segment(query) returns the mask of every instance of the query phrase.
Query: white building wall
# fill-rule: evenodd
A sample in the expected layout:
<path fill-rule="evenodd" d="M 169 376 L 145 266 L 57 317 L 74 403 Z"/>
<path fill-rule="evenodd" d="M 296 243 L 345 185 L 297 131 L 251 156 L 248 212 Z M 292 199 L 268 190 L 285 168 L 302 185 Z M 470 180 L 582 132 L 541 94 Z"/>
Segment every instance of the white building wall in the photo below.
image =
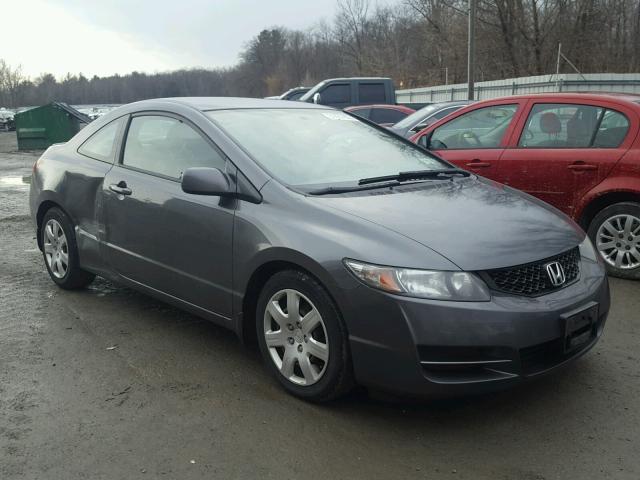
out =
<path fill-rule="evenodd" d="M 475 83 L 475 98 L 479 100 L 518 94 L 524 94 L 558 92 L 615 92 L 640 94 L 640 73 L 631 74 L 587 74 L 583 76 L 576 74 L 544 75 L 480 82 Z M 398 90 L 396 91 L 397 103 L 412 103 L 437 102 L 455 100 L 463 100 L 467 98 L 467 83 Z"/>

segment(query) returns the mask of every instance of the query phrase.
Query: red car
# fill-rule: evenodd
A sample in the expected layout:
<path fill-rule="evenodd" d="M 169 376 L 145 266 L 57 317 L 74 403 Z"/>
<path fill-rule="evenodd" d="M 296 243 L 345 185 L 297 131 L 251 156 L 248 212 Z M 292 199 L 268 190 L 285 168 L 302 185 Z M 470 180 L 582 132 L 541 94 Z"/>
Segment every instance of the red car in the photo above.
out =
<path fill-rule="evenodd" d="M 567 94 L 513 96 L 478 102 L 463 108 L 414 135 L 411 140 L 431 150 L 457 166 L 526 192 L 556 207 L 571 217 L 585 229 L 605 261 L 610 274 L 625 278 L 640 279 L 640 107 L 640 96 L 617 94 Z"/>
<path fill-rule="evenodd" d="M 343 110 L 352 113 L 382 126 L 390 126 L 396 123 L 415 112 L 415 110 L 405 106 L 388 104 L 381 104 L 377 105 L 363 105 L 348 107 Z"/>

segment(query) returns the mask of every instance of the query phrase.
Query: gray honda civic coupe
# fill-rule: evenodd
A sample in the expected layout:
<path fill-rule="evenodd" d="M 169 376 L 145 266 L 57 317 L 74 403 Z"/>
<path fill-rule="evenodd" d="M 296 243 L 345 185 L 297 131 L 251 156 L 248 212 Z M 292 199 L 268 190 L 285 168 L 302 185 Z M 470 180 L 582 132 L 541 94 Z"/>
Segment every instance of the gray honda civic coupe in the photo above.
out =
<path fill-rule="evenodd" d="M 289 393 L 308 400 L 328 401 L 358 385 L 411 396 L 453 396 L 505 388 L 546 373 L 585 354 L 601 336 L 611 302 L 603 263 L 584 232 L 565 215 L 535 198 L 457 168 L 387 130 L 328 107 L 286 101 L 233 98 L 176 98 L 143 101 L 123 106 L 89 124 L 67 143 L 50 147 L 35 163 L 30 193 L 30 205 L 40 247 L 50 278 L 63 289 L 83 288 L 98 276 L 141 291 L 235 331 L 245 342 L 257 342 L 268 369 Z"/>

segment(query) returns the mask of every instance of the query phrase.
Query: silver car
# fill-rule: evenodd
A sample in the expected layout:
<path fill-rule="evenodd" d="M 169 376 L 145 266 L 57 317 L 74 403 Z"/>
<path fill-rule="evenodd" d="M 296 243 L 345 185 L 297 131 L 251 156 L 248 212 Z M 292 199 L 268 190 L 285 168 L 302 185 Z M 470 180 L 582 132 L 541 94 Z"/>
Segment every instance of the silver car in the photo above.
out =
<path fill-rule="evenodd" d="M 434 103 L 420 109 L 389 127 L 390 130 L 399 135 L 408 138 L 430 125 L 465 106 L 474 102 L 469 100 L 457 101 Z"/>

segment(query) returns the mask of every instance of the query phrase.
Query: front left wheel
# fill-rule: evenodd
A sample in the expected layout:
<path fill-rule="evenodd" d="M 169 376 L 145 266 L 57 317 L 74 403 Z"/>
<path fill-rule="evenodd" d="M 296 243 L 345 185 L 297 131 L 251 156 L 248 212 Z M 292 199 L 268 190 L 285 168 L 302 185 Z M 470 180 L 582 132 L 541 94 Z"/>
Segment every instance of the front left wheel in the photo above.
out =
<path fill-rule="evenodd" d="M 259 297 L 256 318 L 257 337 L 263 359 L 283 387 L 294 395 L 307 400 L 320 402 L 334 399 L 346 393 L 352 388 L 353 380 L 347 333 L 338 310 L 325 290 L 314 278 L 300 271 L 290 270 L 277 273 L 266 283 Z"/>
<path fill-rule="evenodd" d="M 44 216 L 40 229 L 42 250 L 46 267 L 51 278 L 59 287 L 66 289 L 75 289 L 82 288 L 94 281 L 95 275 L 80 269 L 78 251 L 73 226 L 67 215 L 57 207 L 48 210 Z"/>

